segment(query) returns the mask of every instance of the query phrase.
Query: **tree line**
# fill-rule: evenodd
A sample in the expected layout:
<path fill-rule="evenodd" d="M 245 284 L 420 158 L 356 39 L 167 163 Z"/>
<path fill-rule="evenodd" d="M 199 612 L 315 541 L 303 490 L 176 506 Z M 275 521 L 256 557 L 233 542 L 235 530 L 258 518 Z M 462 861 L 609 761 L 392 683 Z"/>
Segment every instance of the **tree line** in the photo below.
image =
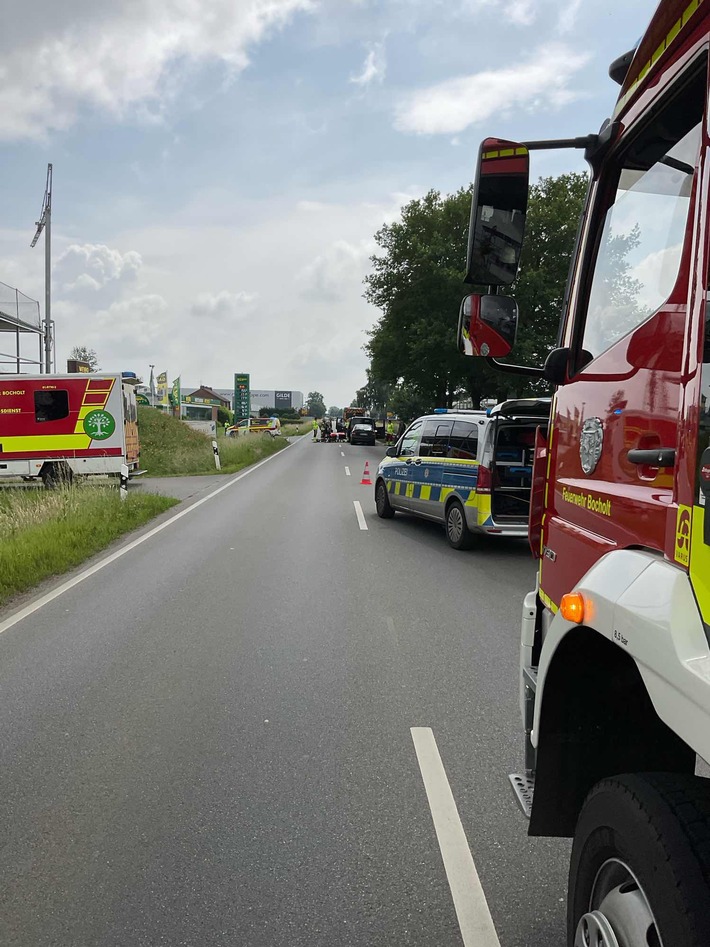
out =
<path fill-rule="evenodd" d="M 483 398 L 503 399 L 544 393 L 547 387 L 535 379 L 498 373 L 482 360 L 463 356 L 457 350 L 456 336 L 459 308 L 463 296 L 478 289 L 462 283 L 467 243 L 472 190 L 470 186 L 448 196 L 434 190 L 402 207 L 400 220 L 383 226 L 374 236 L 381 252 L 371 257 L 372 271 L 365 279 L 364 298 L 382 313 L 370 333 L 365 348 L 370 360 L 366 385 L 358 393 L 358 400 L 375 411 L 386 409 L 409 420 L 438 406 L 449 407 L 456 401 L 471 399 L 476 408 Z M 588 185 L 587 174 L 569 173 L 554 177 L 544 177 L 530 187 L 525 239 L 518 278 L 506 291 L 517 298 L 520 314 L 518 339 L 512 361 L 539 367 L 556 341 L 567 276 Z"/>

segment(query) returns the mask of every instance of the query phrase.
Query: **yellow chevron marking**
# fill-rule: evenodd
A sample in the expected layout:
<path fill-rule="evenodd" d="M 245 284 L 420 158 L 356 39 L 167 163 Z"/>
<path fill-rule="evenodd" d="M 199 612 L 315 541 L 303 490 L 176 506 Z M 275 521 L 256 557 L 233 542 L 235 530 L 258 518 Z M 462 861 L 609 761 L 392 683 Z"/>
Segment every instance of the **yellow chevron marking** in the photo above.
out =
<path fill-rule="evenodd" d="M 648 61 L 640 68 L 636 78 L 622 98 L 618 100 L 614 113 L 614 117 L 620 112 L 635 93 L 651 69 L 660 59 L 664 53 L 672 44 L 679 34 L 683 30 L 705 0 L 691 0 L 679 19 L 675 22 Z"/>
<path fill-rule="evenodd" d="M 558 612 L 558 606 L 539 588 L 539 594 L 540 598 L 547 607 L 555 614 Z"/>
<path fill-rule="evenodd" d="M 47 435 L 2 437 L 0 441 L 2 445 L 4 455 L 16 452 L 36 452 L 64 450 L 69 451 L 89 449 L 92 440 L 86 433 L 80 435 L 73 434 L 46 436 Z"/>

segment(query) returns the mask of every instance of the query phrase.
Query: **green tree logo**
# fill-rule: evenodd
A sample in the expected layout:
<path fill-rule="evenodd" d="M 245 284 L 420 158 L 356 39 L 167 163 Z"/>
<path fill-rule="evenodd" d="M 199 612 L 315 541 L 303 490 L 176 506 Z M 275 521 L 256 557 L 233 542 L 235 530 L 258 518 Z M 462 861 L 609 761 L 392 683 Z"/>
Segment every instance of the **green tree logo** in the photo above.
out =
<path fill-rule="evenodd" d="M 83 422 L 84 431 L 94 440 L 104 440 L 110 437 L 114 433 L 116 424 L 113 416 L 108 412 L 104 410 L 95 410 L 88 413 Z"/>

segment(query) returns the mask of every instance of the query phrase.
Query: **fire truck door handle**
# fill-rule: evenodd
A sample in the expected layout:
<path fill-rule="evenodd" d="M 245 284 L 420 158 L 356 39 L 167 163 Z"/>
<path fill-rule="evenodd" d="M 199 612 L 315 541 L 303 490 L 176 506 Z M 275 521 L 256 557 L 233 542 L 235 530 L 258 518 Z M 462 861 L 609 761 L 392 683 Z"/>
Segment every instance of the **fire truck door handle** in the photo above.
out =
<path fill-rule="evenodd" d="M 654 449 L 633 449 L 628 451 L 627 458 L 631 463 L 659 468 L 664 467 L 671 467 L 675 466 L 676 452 L 676 448 L 656 448 Z"/>

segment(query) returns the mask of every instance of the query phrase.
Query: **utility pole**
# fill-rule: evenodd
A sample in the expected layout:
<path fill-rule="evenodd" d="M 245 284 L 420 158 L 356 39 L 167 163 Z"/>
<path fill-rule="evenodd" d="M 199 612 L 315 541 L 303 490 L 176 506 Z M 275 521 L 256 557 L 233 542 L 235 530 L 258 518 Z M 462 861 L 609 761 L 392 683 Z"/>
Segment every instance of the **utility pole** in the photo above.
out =
<path fill-rule="evenodd" d="M 52 373 L 52 351 L 53 337 L 51 315 L 51 212 L 52 190 L 52 164 L 48 163 L 47 179 L 43 203 L 39 221 L 35 222 L 37 229 L 31 244 L 31 248 L 35 246 L 43 230 L 45 234 L 45 300 L 44 337 L 45 373 Z"/>

